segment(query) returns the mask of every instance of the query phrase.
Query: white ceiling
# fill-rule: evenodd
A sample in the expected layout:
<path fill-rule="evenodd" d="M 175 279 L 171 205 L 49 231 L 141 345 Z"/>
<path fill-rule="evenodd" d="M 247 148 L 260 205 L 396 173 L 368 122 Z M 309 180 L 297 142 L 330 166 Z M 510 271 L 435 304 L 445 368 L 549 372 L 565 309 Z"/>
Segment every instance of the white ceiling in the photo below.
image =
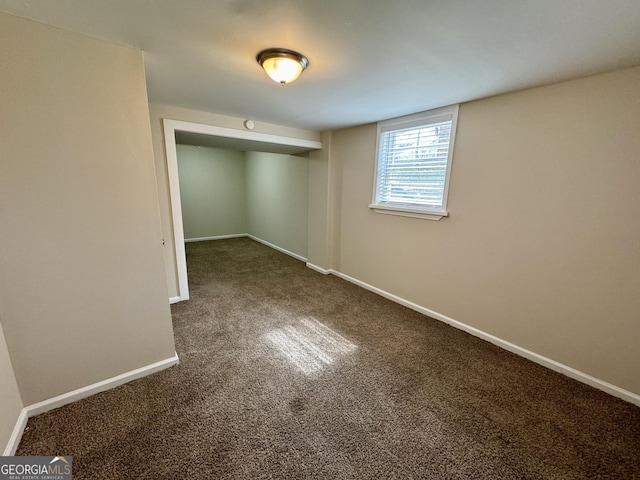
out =
<path fill-rule="evenodd" d="M 640 0 L 212 0 L 0 0 L 0 10 L 139 48 L 144 50 L 149 101 L 312 130 L 335 129 L 384 119 L 451 104 L 640 64 Z M 298 50 L 309 58 L 310 66 L 295 83 L 282 87 L 269 79 L 254 60 L 257 52 L 270 46 Z"/>

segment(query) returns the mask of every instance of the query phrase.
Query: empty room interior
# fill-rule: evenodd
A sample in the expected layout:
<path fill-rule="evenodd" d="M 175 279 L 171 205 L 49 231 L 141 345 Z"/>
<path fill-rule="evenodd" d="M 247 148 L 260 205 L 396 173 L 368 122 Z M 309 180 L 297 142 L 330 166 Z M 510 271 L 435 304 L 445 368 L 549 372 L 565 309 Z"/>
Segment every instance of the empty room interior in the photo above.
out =
<path fill-rule="evenodd" d="M 399 1 L 164 1 L 0 0 L 0 443 L 6 456 L 62 456 L 73 458 L 73 478 L 640 478 L 640 3 L 634 0 L 482 2 Z"/>

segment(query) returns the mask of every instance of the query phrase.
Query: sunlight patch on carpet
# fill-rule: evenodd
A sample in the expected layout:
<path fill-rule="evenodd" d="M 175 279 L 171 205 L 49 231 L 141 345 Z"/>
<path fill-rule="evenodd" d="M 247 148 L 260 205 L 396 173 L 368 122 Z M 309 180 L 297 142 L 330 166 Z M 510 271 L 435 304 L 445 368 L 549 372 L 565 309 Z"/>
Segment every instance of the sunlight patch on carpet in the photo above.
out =
<path fill-rule="evenodd" d="M 314 373 L 320 370 L 326 365 L 333 363 L 336 359 L 355 350 L 357 346 L 327 326 L 312 318 L 302 320 L 296 325 L 290 325 L 280 329 L 275 329 L 264 336 L 292 363 L 301 371 L 306 374 Z"/>

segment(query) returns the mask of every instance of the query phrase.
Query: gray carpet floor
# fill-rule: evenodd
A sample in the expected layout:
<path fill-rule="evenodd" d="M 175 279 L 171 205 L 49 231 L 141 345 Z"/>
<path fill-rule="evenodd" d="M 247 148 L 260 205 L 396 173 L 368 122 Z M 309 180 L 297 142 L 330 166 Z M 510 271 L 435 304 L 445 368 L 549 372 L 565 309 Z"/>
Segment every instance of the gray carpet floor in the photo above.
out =
<path fill-rule="evenodd" d="M 169 479 L 572 479 L 640 479 L 640 409 L 332 276 L 319 275 L 298 261 L 251 240 L 245 238 L 187 244 L 191 300 L 171 306 L 180 364 L 167 370 L 30 419 L 17 453 L 21 455 L 73 455 L 74 479 L 164 478 Z"/>

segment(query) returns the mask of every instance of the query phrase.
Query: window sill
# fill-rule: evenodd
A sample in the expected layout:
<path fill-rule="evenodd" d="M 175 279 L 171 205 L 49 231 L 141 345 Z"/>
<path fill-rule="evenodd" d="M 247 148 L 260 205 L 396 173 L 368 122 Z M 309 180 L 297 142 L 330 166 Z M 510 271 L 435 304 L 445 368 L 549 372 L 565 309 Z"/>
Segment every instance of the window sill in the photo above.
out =
<path fill-rule="evenodd" d="M 407 207 L 370 204 L 369 206 L 374 212 L 378 213 L 394 215 L 424 219 L 437 221 L 444 217 L 448 216 L 448 212 L 444 211 L 418 209 Z"/>

